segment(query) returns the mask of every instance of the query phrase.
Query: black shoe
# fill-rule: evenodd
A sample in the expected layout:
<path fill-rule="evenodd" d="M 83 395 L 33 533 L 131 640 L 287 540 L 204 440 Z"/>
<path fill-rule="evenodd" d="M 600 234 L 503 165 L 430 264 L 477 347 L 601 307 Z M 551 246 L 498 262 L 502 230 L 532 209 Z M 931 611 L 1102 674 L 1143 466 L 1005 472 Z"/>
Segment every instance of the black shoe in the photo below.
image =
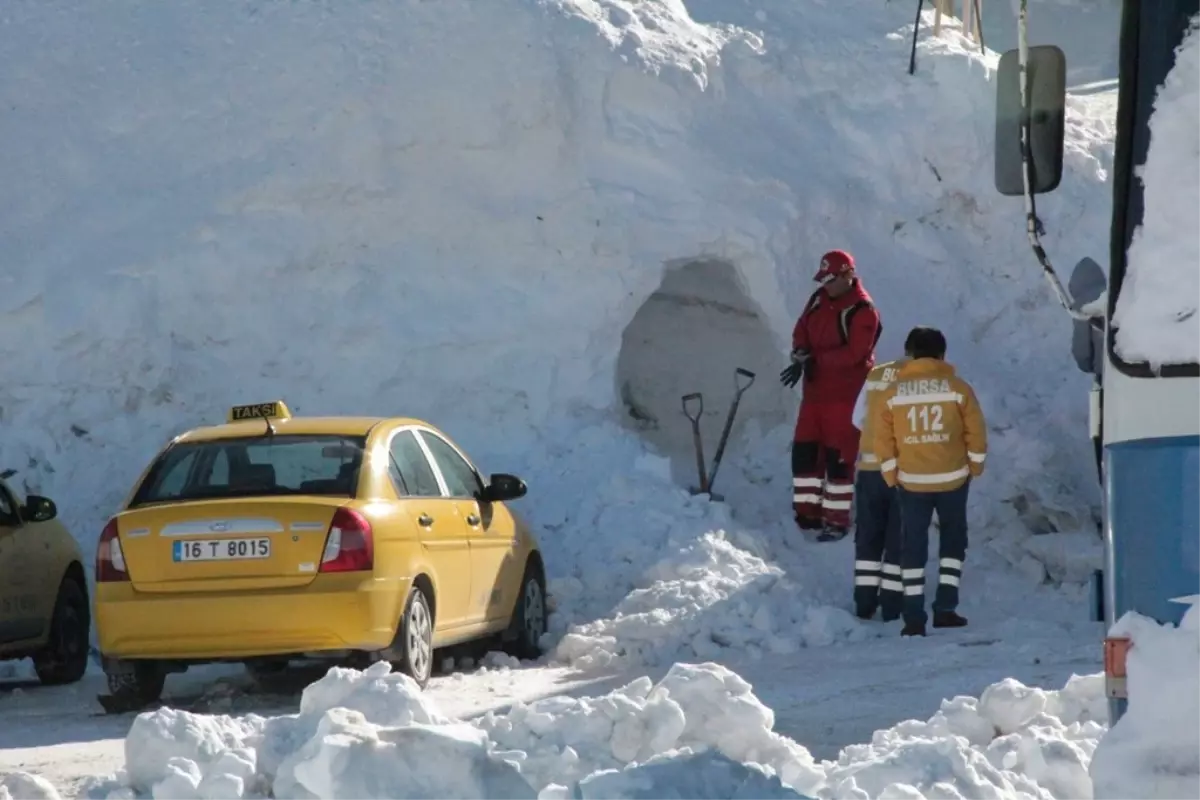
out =
<path fill-rule="evenodd" d="M 953 628 L 966 626 L 968 622 L 967 619 L 952 611 L 945 611 L 943 612 L 934 612 L 932 622 L 933 628 Z"/>
<path fill-rule="evenodd" d="M 876 606 L 857 606 L 855 613 L 856 617 L 863 620 L 869 620 L 874 617 L 876 610 Z"/>
<path fill-rule="evenodd" d="M 847 536 L 849 532 L 848 528 L 843 528 L 839 526 L 825 525 L 822 531 L 817 537 L 817 541 L 822 542 L 828 542 L 840 540 Z"/>
<path fill-rule="evenodd" d="M 901 632 L 901 637 L 918 636 L 926 637 L 926 631 L 924 623 L 906 623 Z"/>
<path fill-rule="evenodd" d="M 800 530 L 805 531 L 810 531 L 821 530 L 823 526 L 822 522 L 819 518 L 806 517 L 798 515 L 795 518 L 796 523 Z"/>

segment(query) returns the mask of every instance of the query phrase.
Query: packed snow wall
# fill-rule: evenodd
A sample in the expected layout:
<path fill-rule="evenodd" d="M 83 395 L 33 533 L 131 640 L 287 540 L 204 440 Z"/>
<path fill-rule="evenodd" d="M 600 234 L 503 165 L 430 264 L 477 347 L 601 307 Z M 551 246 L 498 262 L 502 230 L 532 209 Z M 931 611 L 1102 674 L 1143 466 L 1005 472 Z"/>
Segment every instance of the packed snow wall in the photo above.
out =
<path fill-rule="evenodd" d="M 786 474 L 786 440 L 798 395 L 777 388 L 793 318 L 810 292 L 814 263 L 831 246 L 851 249 L 884 317 L 880 357 L 893 357 L 911 324 L 938 324 L 950 337 L 949 357 L 977 387 L 994 430 L 994 500 L 1020 495 L 1049 507 L 1094 489 L 1086 437 L 1086 380 L 1069 361 L 1069 322 L 1054 306 L 1027 251 L 1019 200 L 999 197 L 990 186 L 994 54 L 979 55 L 954 36 L 925 42 L 916 75 L 905 72 L 912 10 L 861 0 L 840 3 L 578 0 L 311 3 L 19 1 L 8 4 L 0 24 L 0 176 L 0 421 L 0 469 L 15 469 L 14 485 L 52 495 L 89 553 L 100 527 L 155 449 L 187 426 L 221 419 L 231 404 L 282 397 L 299 413 L 412 414 L 445 426 L 490 469 L 525 469 L 540 494 L 587 486 L 560 480 L 562 459 L 587 460 L 585 429 L 625 419 L 623 359 L 642 390 L 668 406 L 702 379 L 715 392 L 710 409 L 721 415 L 732 392 L 731 370 L 749 358 L 761 369 L 744 418 L 780 432 L 768 460 Z M 642 315 L 677 265 L 714 262 L 753 321 L 692 375 L 646 369 L 645 341 L 668 347 L 648 360 L 682 364 L 689 337 L 659 338 L 671 315 Z M 1038 208 L 1055 223 L 1046 242 L 1064 261 L 1094 252 L 1108 225 L 1102 182 L 1110 150 L 1081 109 L 1071 108 L 1067 178 Z M 599 459 L 581 468 L 609 474 L 627 462 Z M 679 450 L 680 414 L 668 442 L 649 443 Z M 719 423 L 706 429 L 710 454 Z"/>
<path fill-rule="evenodd" d="M 671 475 L 677 482 L 697 486 L 699 482 L 693 431 L 686 415 L 698 416 L 707 466 L 716 461 L 725 424 L 731 425 L 727 441 L 740 439 L 748 420 L 771 429 L 795 415 L 795 397 L 776 380 L 780 360 L 776 344 L 762 312 L 741 287 L 733 264 L 719 259 L 696 259 L 668 265 L 661 286 L 647 298 L 624 330 L 616 366 L 616 377 L 626 425 L 639 433 L 658 452 L 670 458 Z M 685 412 L 681 398 L 697 394 Z"/>

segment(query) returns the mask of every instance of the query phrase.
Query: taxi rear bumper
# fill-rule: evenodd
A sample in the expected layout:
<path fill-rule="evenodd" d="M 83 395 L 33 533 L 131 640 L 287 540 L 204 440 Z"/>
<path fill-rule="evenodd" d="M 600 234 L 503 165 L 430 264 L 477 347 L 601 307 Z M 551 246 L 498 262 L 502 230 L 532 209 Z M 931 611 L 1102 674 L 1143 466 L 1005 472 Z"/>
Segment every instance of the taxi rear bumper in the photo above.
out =
<path fill-rule="evenodd" d="M 101 583 L 96 587 L 95 622 L 100 653 L 105 663 L 115 668 L 120 661 L 148 659 L 197 663 L 220 661 L 354 651 L 377 651 L 389 647 L 394 639 L 411 580 L 348 574 L 319 575 L 305 587 L 277 590 L 179 593 L 139 592 L 130 583 Z"/>

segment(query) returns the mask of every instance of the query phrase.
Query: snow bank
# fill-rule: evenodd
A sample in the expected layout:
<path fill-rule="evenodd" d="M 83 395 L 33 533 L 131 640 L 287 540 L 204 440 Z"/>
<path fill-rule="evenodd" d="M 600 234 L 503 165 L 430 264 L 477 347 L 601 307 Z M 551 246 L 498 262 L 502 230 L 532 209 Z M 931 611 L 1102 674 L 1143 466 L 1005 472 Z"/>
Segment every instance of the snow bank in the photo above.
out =
<path fill-rule="evenodd" d="M 978 698 L 957 697 L 943 702 L 941 710 L 927 722 L 910 721 L 876 734 L 870 744 L 847 747 L 827 776 L 828 783 L 839 786 L 838 797 L 851 797 L 854 786 L 871 796 L 972 796 L 1089 798 L 1091 789 L 1087 768 L 1103 729 L 1104 705 L 1102 676 L 1073 677 L 1059 692 L 1027 687 L 1011 678 L 991 686 Z M 900 794 L 898 784 L 912 784 L 921 794 Z M 914 773 L 922 776 L 920 783 L 912 777 Z"/>
<path fill-rule="evenodd" d="M 137 716 L 126 742 L 127 768 L 109 797 L 135 792 L 182 800 L 273 796 L 277 798 L 392 797 L 787 797 L 858 798 L 865 796 L 921 797 L 1074 798 L 1091 796 L 1087 770 L 1106 714 L 1102 675 L 1074 677 L 1058 692 L 1031 688 L 1011 679 L 990 686 L 980 698 L 954 697 L 926 722 L 911 720 L 875 734 L 871 743 L 847 747 L 835 761 L 815 761 L 805 747 L 773 731 L 775 717 L 740 676 L 715 663 L 675 664 L 658 684 L 644 676 L 601 697 L 552 697 L 462 723 L 444 717 L 406 676 L 391 673 L 383 662 L 364 672 L 336 668 L 305 690 L 299 713 L 273 718 L 205 716 L 166 708 Z"/>
<path fill-rule="evenodd" d="M 1144 186 L 1145 206 L 1143 222 L 1135 232 L 1129 249 L 1127 272 L 1118 297 L 1113 320 L 1117 327 L 1115 346 L 1124 359 L 1156 365 L 1196 363 L 1200 358 L 1200 238 L 1196 234 L 1196 216 L 1200 193 L 1200 135 L 1196 132 L 1200 111 L 1200 17 L 1194 17 L 1175 54 L 1175 65 L 1157 91 L 1149 123 L 1151 139 L 1145 164 L 1136 171 Z"/>
<path fill-rule="evenodd" d="M 1200 798 L 1200 609 L 1194 596 L 1178 627 L 1160 624 L 1131 611 L 1114 624 L 1109 635 L 1131 637 L 1132 644 L 1127 663 L 1128 710 L 1099 743 L 1090 769 L 1097 798 Z"/>
<path fill-rule="evenodd" d="M 1044 417 L 1050 427 L 1022 434 L 1053 467 L 1072 472 L 1057 454 L 1086 428 L 1076 390 L 1057 358 L 1031 359 L 1048 337 L 1066 343 L 1067 328 L 1024 251 L 1020 210 L 990 187 L 993 53 L 980 55 L 952 37 L 923 40 L 919 74 L 906 75 L 908 11 L 867 0 L 830 4 L 764 0 L 753 7 L 701 1 L 652 4 L 585 0 L 268 5 L 121 1 L 119 15 L 65 0 L 14 4 L 5 18 L 4 85 L 0 239 L 8 264 L 0 291 L 0 353 L 21 382 L 0 387 L 7 429 L 0 460 L 28 486 L 59 497 L 65 518 L 87 545 L 154 449 L 183 427 L 218 418 L 233 402 L 284 395 L 297 412 L 413 413 L 445 424 L 490 464 L 556 445 L 537 432 L 554 419 L 586 424 L 577 414 L 614 406 L 613 371 L 622 328 L 658 283 L 666 261 L 707 255 L 729 260 L 781 342 L 810 287 L 811 263 L 830 245 L 851 247 L 886 318 L 883 350 L 896 353 L 909 325 L 935 319 L 947 330 L 956 361 L 990 365 L 976 380 L 998 426 Z M 1106 226 L 1102 181 L 1110 146 L 1073 107 L 1067 177 L 1045 210 L 1073 209 L 1050 244 L 1061 250 L 1084 250 Z M 558 463 L 531 473 L 535 493 L 553 492 Z M 463 308 L 486 308 L 486 325 L 456 317 Z M 1018 472 L 1041 473 L 1044 465 L 1021 461 Z"/>

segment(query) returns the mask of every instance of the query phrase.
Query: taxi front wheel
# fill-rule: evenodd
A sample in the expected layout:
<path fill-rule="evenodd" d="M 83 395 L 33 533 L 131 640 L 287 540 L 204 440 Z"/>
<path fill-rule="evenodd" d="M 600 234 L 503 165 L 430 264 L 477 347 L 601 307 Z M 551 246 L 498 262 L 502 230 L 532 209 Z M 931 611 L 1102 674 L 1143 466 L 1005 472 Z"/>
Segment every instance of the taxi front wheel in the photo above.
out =
<path fill-rule="evenodd" d="M 507 642 L 505 649 L 509 654 L 521 659 L 537 659 L 542 653 L 541 638 L 548 630 L 545 582 L 543 573 L 536 562 L 530 561 L 527 565 L 522 580 L 520 592 L 505 638 Z"/>
<path fill-rule="evenodd" d="M 392 661 L 393 669 L 411 676 L 423 689 L 431 674 L 433 659 L 433 619 L 426 596 L 420 588 L 414 586 L 410 591 L 396 640 L 390 650 L 393 654 L 398 651 L 399 659 Z"/>

